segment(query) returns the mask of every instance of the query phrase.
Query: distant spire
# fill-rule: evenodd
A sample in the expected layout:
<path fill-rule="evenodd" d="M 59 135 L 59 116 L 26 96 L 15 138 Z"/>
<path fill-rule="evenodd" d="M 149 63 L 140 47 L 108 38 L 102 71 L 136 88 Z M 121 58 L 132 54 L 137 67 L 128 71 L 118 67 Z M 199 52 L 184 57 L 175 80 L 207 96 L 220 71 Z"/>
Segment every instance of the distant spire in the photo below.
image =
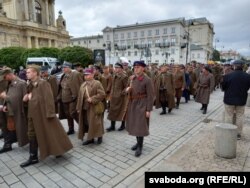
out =
<path fill-rule="evenodd" d="M 62 16 L 62 11 L 61 10 L 58 12 L 60 16 L 61 14 Z"/>

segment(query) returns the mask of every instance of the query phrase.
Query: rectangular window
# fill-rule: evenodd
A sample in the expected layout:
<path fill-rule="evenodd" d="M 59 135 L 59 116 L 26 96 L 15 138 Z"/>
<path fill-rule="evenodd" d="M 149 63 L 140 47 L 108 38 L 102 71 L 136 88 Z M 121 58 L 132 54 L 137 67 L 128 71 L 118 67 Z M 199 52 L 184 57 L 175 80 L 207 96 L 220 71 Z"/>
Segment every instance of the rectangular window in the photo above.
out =
<path fill-rule="evenodd" d="M 137 32 L 134 32 L 134 36 L 136 39 L 137 35 Z"/>
<path fill-rule="evenodd" d="M 171 29 L 171 33 L 175 33 L 175 27 L 172 27 Z"/>
<path fill-rule="evenodd" d="M 97 43 L 99 43 L 99 39 L 97 39 Z"/>
<path fill-rule="evenodd" d="M 155 53 L 155 55 L 159 55 L 159 50 L 156 50 Z"/>
<path fill-rule="evenodd" d="M 121 39 L 124 39 L 124 33 L 121 33 Z"/>
<path fill-rule="evenodd" d="M 89 44 L 91 44 L 91 40 L 89 40 Z"/>
<path fill-rule="evenodd" d="M 148 36 L 152 36 L 152 30 L 148 30 Z"/>
<path fill-rule="evenodd" d="M 131 33 L 129 33 L 131 32 L 127 33 L 127 38 L 131 38 Z"/>
<path fill-rule="evenodd" d="M 118 34 L 116 34 L 118 33 L 114 34 L 114 39 L 118 39 Z"/>
<path fill-rule="evenodd" d="M 128 56 L 131 56 L 131 52 L 129 50 L 128 52 Z"/>
<path fill-rule="evenodd" d="M 159 29 L 156 29 L 155 31 L 155 35 L 159 35 Z"/>
<path fill-rule="evenodd" d="M 141 37 L 144 37 L 144 31 L 141 31 Z"/>
<path fill-rule="evenodd" d="M 175 49 L 173 47 L 171 50 L 171 54 L 175 54 Z"/>
<path fill-rule="evenodd" d="M 164 28 L 163 34 L 167 34 L 167 28 Z"/>
<path fill-rule="evenodd" d="M 137 56 L 137 51 L 134 51 L 134 56 Z"/>
<path fill-rule="evenodd" d="M 109 42 L 110 38 L 109 33 L 107 36 L 107 39 Z"/>
<path fill-rule="evenodd" d="M 198 53 L 197 56 L 197 58 L 200 58 L 200 53 Z"/>

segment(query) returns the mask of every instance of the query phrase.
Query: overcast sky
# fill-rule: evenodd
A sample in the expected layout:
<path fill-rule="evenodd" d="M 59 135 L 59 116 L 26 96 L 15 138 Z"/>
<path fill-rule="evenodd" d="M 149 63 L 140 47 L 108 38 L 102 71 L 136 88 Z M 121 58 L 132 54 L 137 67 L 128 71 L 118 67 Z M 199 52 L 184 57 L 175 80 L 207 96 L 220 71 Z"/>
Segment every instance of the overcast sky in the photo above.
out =
<path fill-rule="evenodd" d="M 145 22 L 163 20 L 184 17 L 185 19 L 205 17 L 214 25 L 215 38 L 220 39 L 216 44 L 216 50 L 236 50 L 246 56 L 250 56 L 250 0 L 187 0 L 128 0 L 124 1 L 120 0 L 55 0 L 56 18 L 58 15 L 58 11 L 61 10 L 66 21 L 68 30 L 71 36 L 76 37 L 95 35 L 102 34 L 102 30 L 107 26 L 114 27 L 118 25 L 134 24 L 137 22 L 141 23 Z"/>

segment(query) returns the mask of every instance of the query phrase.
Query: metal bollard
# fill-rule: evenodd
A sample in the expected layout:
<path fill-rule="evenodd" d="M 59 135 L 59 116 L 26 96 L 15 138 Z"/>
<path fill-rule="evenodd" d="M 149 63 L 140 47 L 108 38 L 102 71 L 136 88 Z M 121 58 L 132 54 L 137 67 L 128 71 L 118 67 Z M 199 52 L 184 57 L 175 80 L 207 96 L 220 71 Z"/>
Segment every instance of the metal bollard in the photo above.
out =
<path fill-rule="evenodd" d="M 235 125 L 227 123 L 221 123 L 217 125 L 216 126 L 216 131 L 215 150 L 215 154 L 220 157 L 227 158 L 234 158 L 236 157 L 237 139 L 237 128 Z"/>

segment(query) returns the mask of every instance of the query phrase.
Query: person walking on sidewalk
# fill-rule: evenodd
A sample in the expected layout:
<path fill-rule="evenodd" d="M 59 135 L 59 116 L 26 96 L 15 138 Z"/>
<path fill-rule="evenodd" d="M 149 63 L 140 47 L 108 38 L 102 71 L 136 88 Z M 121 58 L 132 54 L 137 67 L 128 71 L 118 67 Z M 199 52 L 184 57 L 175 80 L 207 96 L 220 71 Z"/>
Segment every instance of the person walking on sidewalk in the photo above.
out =
<path fill-rule="evenodd" d="M 23 98 L 26 93 L 27 85 L 25 81 L 17 77 L 11 69 L 7 69 L 1 70 L 0 77 L 0 81 L 5 80 L 9 83 L 8 84 L 6 90 L 0 93 L 0 98 L 4 99 L 3 108 L 4 116 L 6 117 L 2 117 L 6 120 L 7 124 L 7 129 L 4 135 L 4 143 L 3 147 L 0 151 L 0 153 L 4 153 L 12 150 L 12 144 L 16 142 L 18 142 L 19 147 L 25 146 L 28 142 L 27 130 L 28 130 L 27 126 L 26 109 L 23 103 Z"/>
<path fill-rule="evenodd" d="M 136 150 L 135 155 L 137 158 L 141 155 L 143 144 L 143 140 L 144 136 L 149 136 L 149 123 L 150 113 L 153 109 L 154 97 L 154 91 L 152 81 L 149 77 L 144 74 L 144 69 L 147 65 L 142 61 L 135 61 L 133 67 L 134 65 L 134 73 L 136 74 L 130 77 L 130 85 L 126 88 L 126 92 L 129 94 L 129 98 L 127 111 L 126 118 L 126 129 L 130 135 L 137 137 L 137 143 L 131 148 L 133 151 Z"/>
<path fill-rule="evenodd" d="M 214 78 L 210 68 L 207 64 L 203 69 L 202 72 L 199 77 L 197 83 L 197 91 L 195 99 L 195 101 L 202 104 L 202 106 L 200 110 L 203 110 L 203 114 L 206 114 L 208 105 L 209 104 L 210 94 L 214 89 Z"/>
<path fill-rule="evenodd" d="M 78 138 L 82 140 L 83 140 L 84 134 L 88 132 L 87 139 L 82 145 L 86 145 L 94 143 L 94 138 L 97 138 L 97 144 L 101 144 L 102 142 L 102 137 L 104 133 L 104 121 L 103 123 L 104 117 L 103 115 L 104 109 L 103 107 L 103 112 L 99 114 L 96 113 L 95 108 L 95 104 L 96 106 L 99 102 L 103 103 L 102 102 L 105 97 L 105 92 L 103 87 L 100 81 L 94 79 L 94 70 L 90 68 L 86 68 L 84 71 L 84 75 L 85 81 L 81 86 L 79 91 L 79 95 L 76 108 L 78 113 L 79 113 L 79 127 Z"/>
<path fill-rule="evenodd" d="M 23 101 L 28 103 L 28 135 L 30 146 L 30 155 L 28 160 L 20 165 L 22 167 L 26 167 L 33 164 L 38 163 L 38 149 L 39 147 L 41 161 L 47 157 L 47 156 L 52 155 L 58 157 L 70 150 L 73 146 L 63 127 L 61 123 L 57 117 L 55 111 L 54 99 L 51 88 L 50 84 L 46 81 L 40 78 L 40 67 L 36 65 L 30 65 L 27 70 L 27 77 L 30 82 L 28 86 L 28 93 L 24 96 Z"/>
<path fill-rule="evenodd" d="M 110 127 L 106 129 L 108 132 L 116 130 L 115 129 L 116 120 L 117 121 L 122 121 L 120 128 L 119 127 L 118 131 L 121 131 L 125 129 L 125 122 L 124 117 L 126 106 L 126 102 L 127 98 L 125 90 L 127 86 L 128 78 L 127 74 L 123 71 L 123 65 L 119 62 L 118 61 L 115 65 L 115 72 L 113 76 L 111 89 L 110 98 L 110 106 L 109 113 L 107 118 L 111 121 L 111 123 Z"/>
<path fill-rule="evenodd" d="M 222 87 L 223 92 L 224 90 L 224 95 L 225 117 L 225 122 L 233 124 L 233 118 L 235 113 L 237 130 L 238 131 L 237 138 L 241 140 L 242 127 L 243 129 L 244 116 L 246 101 L 247 101 L 248 91 L 250 87 L 250 75 L 244 72 L 243 70 L 243 66 L 246 62 L 239 60 L 237 60 L 233 62 L 234 71 L 230 73 L 225 75 L 223 78 Z"/>

